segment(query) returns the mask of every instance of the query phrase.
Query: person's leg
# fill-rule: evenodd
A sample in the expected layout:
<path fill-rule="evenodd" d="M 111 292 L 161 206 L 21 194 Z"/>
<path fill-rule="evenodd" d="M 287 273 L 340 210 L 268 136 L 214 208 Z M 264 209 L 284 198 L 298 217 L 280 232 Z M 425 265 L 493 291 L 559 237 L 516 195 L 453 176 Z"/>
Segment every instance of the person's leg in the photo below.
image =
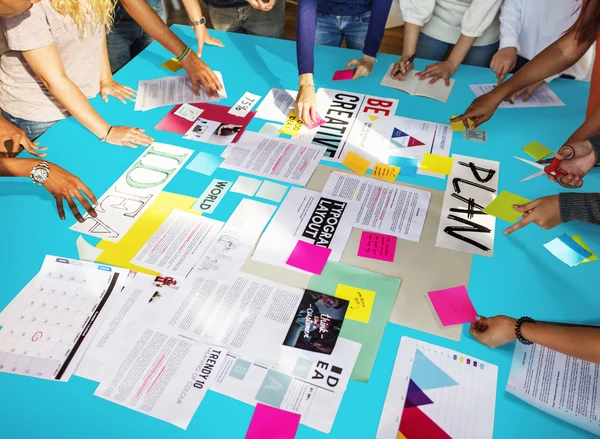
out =
<path fill-rule="evenodd" d="M 117 71 L 132 59 L 131 47 L 133 43 L 139 35 L 139 27 L 118 3 L 115 10 L 115 17 L 113 26 L 107 36 L 107 45 L 111 69 L 113 73 Z"/>
<path fill-rule="evenodd" d="M 346 40 L 346 47 L 350 49 L 363 50 L 371 16 L 371 11 L 368 11 L 362 14 L 350 17 L 344 17 L 342 30 Z"/>
<path fill-rule="evenodd" d="M 318 13 L 315 34 L 315 44 L 339 47 L 341 44 L 343 37 L 340 26 L 340 18 L 332 15 Z"/>
<path fill-rule="evenodd" d="M 472 46 L 467 55 L 463 61 L 463 64 L 484 67 L 489 67 L 492 59 L 495 54 L 498 50 L 499 46 L 499 42 L 493 44 L 482 46 Z"/>
<path fill-rule="evenodd" d="M 437 61 L 443 61 L 447 52 L 450 49 L 451 45 L 431 37 L 421 32 L 416 47 L 416 57 L 419 58 Z"/>
<path fill-rule="evenodd" d="M 3 110 L 1 110 L 3 117 L 11 123 L 24 131 L 29 139 L 32 141 L 34 141 L 43 134 L 58 121 L 44 122 L 40 122 L 23 119 L 14 117 L 8 113 Z"/>
<path fill-rule="evenodd" d="M 241 15 L 238 7 L 232 7 L 218 8 L 209 5 L 209 13 L 213 27 L 217 30 L 233 32 L 240 32 L 242 27 L 241 22 Z"/>
<path fill-rule="evenodd" d="M 246 30 L 248 34 L 274 38 L 282 38 L 284 33 L 285 13 L 285 0 L 278 0 L 274 7 L 270 11 L 266 12 L 255 9 L 250 6 L 245 6 L 242 13 L 243 17 L 242 27 Z"/>
<path fill-rule="evenodd" d="M 138 29 L 138 36 L 132 44 L 131 49 L 132 58 L 136 56 L 144 50 L 148 45 L 154 41 L 152 37 L 138 25 L 134 22 Z M 167 22 L 167 11 L 163 0 L 146 0 L 147 2 L 165 23 Z"/>

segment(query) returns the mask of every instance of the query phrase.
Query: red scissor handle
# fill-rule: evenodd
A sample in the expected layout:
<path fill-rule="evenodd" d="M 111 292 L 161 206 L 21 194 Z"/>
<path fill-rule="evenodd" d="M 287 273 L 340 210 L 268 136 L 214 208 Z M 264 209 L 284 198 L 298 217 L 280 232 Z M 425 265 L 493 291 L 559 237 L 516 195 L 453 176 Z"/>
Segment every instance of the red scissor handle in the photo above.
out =
<path fill-rule="evenodd" d="M 565 177 L 563 176 L 567 175 L 558 169 L 560 165 L 561 161 L 560 159 L 554 158 L 550 164 L 544 168 L 545 173 L 557 177 Z"/>

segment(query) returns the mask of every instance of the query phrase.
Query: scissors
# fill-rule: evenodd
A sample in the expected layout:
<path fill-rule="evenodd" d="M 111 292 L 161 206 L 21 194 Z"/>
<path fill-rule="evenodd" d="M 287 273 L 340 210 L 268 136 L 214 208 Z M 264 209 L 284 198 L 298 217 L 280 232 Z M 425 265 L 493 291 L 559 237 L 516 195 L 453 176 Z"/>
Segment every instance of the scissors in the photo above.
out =
<path fill-rule="evenodd" d="M 566 188 L 580 187 L 583 183 L 578 186 L 573 186 L 562 183 L 562 177 L 568 175 L 558 169 L 562 160 L 556 158 L 541 160 L 539 162 L 535 162 L 514 156 L 517 159 L 541 170 L 525 178 L 518 182 L 519 183 L 547 174 L 556 177 L 559 184 Z M 563 146 L 560 150 L 562 154 L 566 156 L 565 159 L 573 158 L 574 152 L 572 148 L 568 146 Z"/>

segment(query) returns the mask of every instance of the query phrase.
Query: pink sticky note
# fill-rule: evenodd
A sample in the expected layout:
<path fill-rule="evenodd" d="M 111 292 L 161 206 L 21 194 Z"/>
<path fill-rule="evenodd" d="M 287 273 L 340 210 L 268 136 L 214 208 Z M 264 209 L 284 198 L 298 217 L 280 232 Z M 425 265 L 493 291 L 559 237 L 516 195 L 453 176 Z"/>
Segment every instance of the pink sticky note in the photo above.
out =
<path fill-rule="evenodd" d="M 294 439 L 300 422 L 301 415 L 294 413 L 278 409 L 270 406 L 257 403 L 252 419 L 245 437 L 245 439 Z"/>
<path fill-rule="evenodd" d="M 346 80 L 351 80 L 353 77 L 355 70 L 356 69 L 351 69 L 347 70 L 340 70 L 335 72 L 332 79 L 333 81 Z"/>
<path fill-rule="evenodd" d="M 476 321 L 477 314 L 470 300 L 466 287 L 462 286 L 434 291 L 428 293 L 429 297 L 438 316 L 443 326 L 447 326 L 461 324 Z"/>
<path fill-rule="evenodd" d="M 327 262 L 329 256 L 331 252 L 331 248 L 321 247 L 299 240 L 286 263 L 291 266 L 319 275 L 321 274 Z"/>
<path fill-rule="evenodd" d="M 393 236 L 364 231 L 362 233 L 358 251 L 358 256 L 360 257 L 392 262 L 394 261 L 397 238 Z"/>
<path fill-rule="evenodd" d="M 318 127 L 322 125 L 327 122 L 321 117 L 321 116 L 317 114 L 317 119 L 314 125 L 308 126 L 310 125 L 305 124 L 305 126 L 309 129 L 313 129 Z"/>

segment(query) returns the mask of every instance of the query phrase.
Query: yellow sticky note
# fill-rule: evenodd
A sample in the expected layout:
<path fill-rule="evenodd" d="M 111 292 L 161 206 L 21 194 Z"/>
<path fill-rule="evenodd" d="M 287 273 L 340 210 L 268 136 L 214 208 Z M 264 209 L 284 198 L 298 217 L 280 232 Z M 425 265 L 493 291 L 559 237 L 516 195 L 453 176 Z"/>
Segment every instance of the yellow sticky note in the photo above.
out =
<path fill-rule="evenodd" d="M 537 141 L 533 141 L 522 148 L 523 151 L 532 157 L 537 161 L 545 158 L 554 152 L 553 151 Z"/>
<path fill-rule="evenodd" d="M 178 209 L 198 214 L 198 212 L 190 209 L 197 199 L 194 198 L 168 192 L 161 192 L 125 235 L 116 243 L 103 240 L 96 247 L 104 250 L 96 262 L 109 264 L 153 275 L 159 275 L 159 273 L 135 265 L 130 263 L 141 248 L 151 237 L 166 219 L 173 209 Z"/>
<path fill-rule="evenodd" d="M 503 190 L 497 197 L 483 209 L 483 212 L 487 214 L 508 222 L 513 223 L 519 219 L 524 214 L 514 209 L 514 205 L 522 206 L 531 202 L 532 201 L 528 199 L 507 191 Z"/>
<path fill-rule="evenodd" d="M 434 154 L 425 153 L 420 168 L 421 170 L 445 175 L 449 175 L 451 173 L 454 159 L 451 157 L 442 156 Z"/>
<path fill-rule="evenodd" d="M 349 305 L 345 317 L 349 319 L 367 323 L 369 322 L 370 316 L 375 298 L 376 292 L 341 284 L 339 284 L 336 289 L 335 296 L 349 301 Z"/>
<path fill-rule="evenodd" d="M 360 175 L 364 175 L 370 167 L 370 162 L 357 154 L 356 154 L 351 151 L 349 151 L 343 161 L 343 165 L 347 167 L 356 173 Z"/>
<path fill-rule="evenodd" d="M 169 60 L 160 65 L 163 67 L 172 72 L 176 72 L 180 70 L 183 66 L 174 58 L 173 58 Z"/>
<path fill-rule="evenodd" d="M 579 235 L 574 235 L 576 236 L 572 236 L 572 238 L 576 243 L 580 245 L 586 250 L 592 254 L 591 256 L 577 264 L 578 265 L 589 262 L 593 261 L 598 260 L 598 256 L 592 251 L 582 239 Z"/>
<path fill-rule="evenodd" d="M 298 136 L 301 128 L 304 124 L 302 121 L 297 118 L 294 109 L 289 114 L 286 120 L 280 130 L 280 133 L 292 136 Z"/>
<path fill-rule="evenodd" d="M 396 439 L 408 439 L 400 432 L 398 432 L 397 437 Z"/>
<path fill-rule="evenodd" d="M 400 168 L 396 166 L 380 163 L 376 163 L 372 173 L 372 177 L 382 180 L 390 182 L 394 182 L 399 174 L 400 172 Z"/>
<path fill-rule="evenodd" d="M 462 121 L 457 122 L 451 123 L 451 130 L 457 132 L 464 132 L 465 127 Z M 473 128 L 472 127 L 474 123 L 472 120 L 468 119 L 468 122 L 469 128 Z M 454 115 L 452 115 L 452 118 L 457 117 Z"/>

